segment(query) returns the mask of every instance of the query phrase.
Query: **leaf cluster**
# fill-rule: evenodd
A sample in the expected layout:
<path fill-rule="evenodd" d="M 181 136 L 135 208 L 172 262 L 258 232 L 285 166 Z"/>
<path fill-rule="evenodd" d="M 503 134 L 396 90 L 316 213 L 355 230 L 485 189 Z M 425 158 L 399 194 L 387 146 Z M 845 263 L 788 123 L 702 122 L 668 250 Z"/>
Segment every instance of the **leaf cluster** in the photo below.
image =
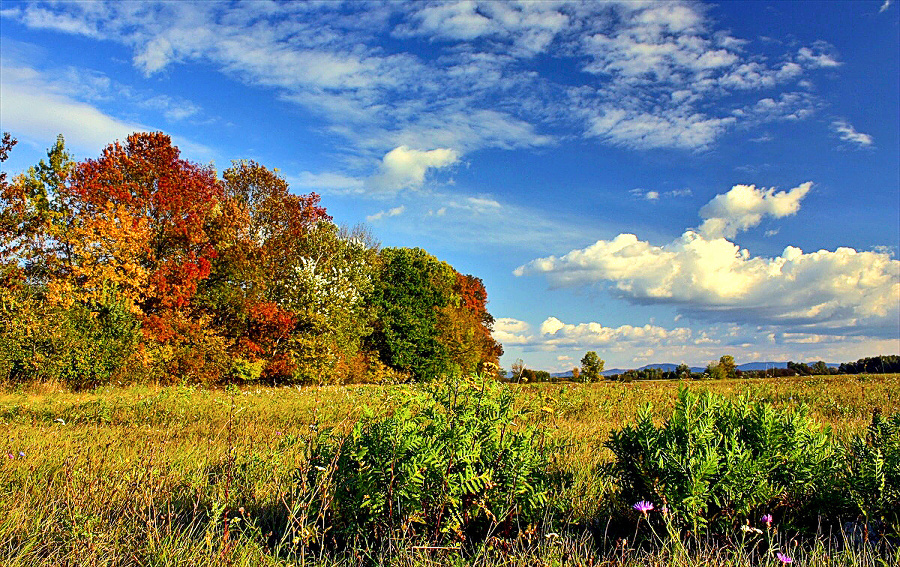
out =
<path fill-rule="evenodd" d="M 310 485 L 326 486 L 317 510 L 335 536 L 343 541 L 364 540 L 375 544 L 393 537 L 411 538 L 436 545 L 483 538 L 490 533 L 515 531 L 519 526 L 538 521 L 548 501 L 551 481 L 548 471 L 550 451 L 544 447 L 544 431 L 538 427 L 521 425 L 523 414 L 515 408 L 513 395 L 507 387 L 488 379 L 436 381 L 423 386 L 388 417 L 377 417 L 369 412 L 346 436 L 330 431 L 322 432 L 313 451 Z"/>
<path fill-rule="evenodd" d="M 424 380 L 448 374 L 471 373 L 497 363 L 502 350 L 490 335 L 493 319 L 486 310 L 487 294 L 480 279 L 462 274 L 420 249 L 392 248 L 381 250 L 364 229 L 345 230 L 332 223 L 317 194 L 296 195 L 278 173 L 252 161 L 237 161 L 219 177 L 214 168 L 183 159 L 167 134 L 136 133 L 105 148 L 98 158 L 74 162 L 67 152 L 61 135 L 45 160 L 10 182 L 0 178 L 0 280 L 10 305 L 32 305 L 31 295 L 39 295 L 60 311 L 33 310 L 29 318 L 12 309 L 0 312 L 0 330 L 9 361 L 0 379 L 28 380 L 55 377 L 71 384 L 97 384 L 125 374 L 165 382 L 215 383 L 258 381 L 270 383 L 334 383 L 369 380 Z M 138 327 L 123 334 L 129 348 L 114 334 L 89 329 L 89 322 L 105 321 L 103 307 L 110 293 Z M 69 331 L 58 331 L 81 345 L 62 348 L 56 342 L 30 341 L 49 317 L 61 317 Z M 63 370 L 46 370 L 40 366 L 80 348 L 102 366 L 96 371 L 79 355 Z M 0 143 L 0 159 L 6 158 L 15 141 L 6 135 Z M 132 337 L 137 336 L 139 356 L 129 358 Z M 119 350 L 124 356 L 99 355 Z"/>
<path fill-rule="evenodd" d="M 767 513 L 775 513 L 796 524 L 807 521 L 828 505 L 834 487 L 831 480 L 839 475 L 841 451 L 826 428 L 822 428 L 813 421 L 804 407 L 777 409 L 768 404 L 743 398 L 729 399 L 709 393 L 697 394 L 681 387 L 672 416 L 659 426 L 654 423 L 648 405 L 639 410 L 636 423 L 613 432 L 605 444 L 615 456 L 610 468 L 620 484 L 623 498 L 629 502 L 648 500 L 665 507 L 674 524 L 695 534 L 732 532 L 741 524 Z"/>

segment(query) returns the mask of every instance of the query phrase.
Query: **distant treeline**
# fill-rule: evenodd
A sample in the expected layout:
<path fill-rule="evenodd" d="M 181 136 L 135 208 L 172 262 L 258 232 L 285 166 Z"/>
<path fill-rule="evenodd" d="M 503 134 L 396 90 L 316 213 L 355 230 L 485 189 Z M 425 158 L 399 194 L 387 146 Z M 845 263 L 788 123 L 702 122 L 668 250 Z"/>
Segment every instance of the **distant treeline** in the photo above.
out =
<path fill-rule="evenodd" d="M 630 381 L 637 380 L 710 379 L 782 377 L 820 375 L 900 373 L 900 355 L 885 355 L 860 359 L 856 362 L 841 363 L 839 367 L 828 366 L 823 360 L 813 364 L 788 362 L 785 368 L 772 368 L 756 370 L 741 370 L 735 367 L 733 357 L 727 355 L 722 357 L 718 363 L 710 363 L 703 372 L 694 372 L 686 365 L 681 365 L 672 372 L 656 368 L 650 368 L 638 370 L 629 370 L 621 374 L 606 376 L 608 380 Z"/>
<path fill-rule="evenodd" d="M 0 382 L 58 381 L 77 387 L 142 380 L 215 384 L 231 382 L 304 383 L 423 380 L 449 373 L 495 372 L 502 348 L 491 336 L 493 317 L 486 311 L 487 293 L 480 278 L 463 274 L 419 248 L 380 248 L 365 229 L 346 230 L 334 224 L 316 194 L 295 195 L 277 172 L 251 161 L 237 161 L 219 176 L 214 168 L 184 160 L 167 135 L 140 132 L 105 148 L 99 158 L 73 162 L 61 137 L 40 163 L 12 179 L 0 173 Z M 15 142 L 7 133 L 0 144 L 0 161 L 5 161 Z"/>
<path fill-rule="evenodd" d="M 616 381 L 629 382 L 637 380 L 708 380 L 713 379 L 781 377 L 819 375 L 900 373 L 900 355 L 885 355 L 864 358 L 854 362 L 841 363 L 839 367 L 828 366 L 823 360 L 812 364 L 788 362 L 785 368 L 772 368 L 756 370 L 741 370 L 736 367 L 732 356 L 726 355 L 717 362 L 711 363 L 701 372 L 694 371 L 687 364 L 682 364 L 671 370 L 656 368 L 633 369 L 620 373 L 606 375 L 602 379 Z M 578 382 L 595 381 L 583 379 L 583 369 L 575 368 L 572 375 L 554 376 L 547 371 L 526 369 L 519 360 L 509 377 L 509 381 L 522 382 Z"/>

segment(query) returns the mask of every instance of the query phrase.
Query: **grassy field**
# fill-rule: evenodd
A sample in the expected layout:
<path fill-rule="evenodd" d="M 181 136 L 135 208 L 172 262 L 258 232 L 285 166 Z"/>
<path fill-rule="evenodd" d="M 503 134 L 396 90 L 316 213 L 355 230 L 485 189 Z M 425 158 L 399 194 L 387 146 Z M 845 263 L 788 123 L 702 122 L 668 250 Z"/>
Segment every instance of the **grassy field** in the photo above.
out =
<path fill-rule="evenodd" d="M 406 548 L 390 556 L 348 551 L 338 554 L 300 545 L 304 500 L 295 492 L 295 472 L 307 466 L 308 439 L 325 426 L 348 431 L 366 406 L 378 413 L 387 413 L 409 394 L 409 386 L 361 386 L 203 389 L 147 386 L 72 392 L 46 384 L 1 391 L 2 463 L 0 467 L 0 565 L 268 565 L 335 564 L 628 565 L 781 564 L 744 548 L 707 545 L 689 549 L 663 547 L 648 554 L 620 542 L 600 550 L 588 526 L 603 522 L 603 507 L 615 488 L 609 479 L 596 476 L 597 465 L 610 458 L 602 445 L 611 431 L 633 421 L 637 406 L 649 402 L 660 421 L 671 413 L 679 382 L 639 382 L 629 383 L 514 385 L 519 403 L 563 445 L 556 465 L 575 479 L 562 497 L 569 500 L 571 530 L 561 534 L 521 535 L 513 541 L 490 541 L 473 554 L 461 555 L 452 550 Z M 844 437 L 864 430 L 876 408 L 888 413 L 900 411 L 900 375 L 841 376 L 689 383 L 687 388 L 768 401 L 777 406 L 808 405 L 812 416 Z M 827 542 L 806 542 L 793 549 L 795 564 L 825 565 L 890 564 L 898 557 L 880 558 L 852 549 L 835 552 Z"/>

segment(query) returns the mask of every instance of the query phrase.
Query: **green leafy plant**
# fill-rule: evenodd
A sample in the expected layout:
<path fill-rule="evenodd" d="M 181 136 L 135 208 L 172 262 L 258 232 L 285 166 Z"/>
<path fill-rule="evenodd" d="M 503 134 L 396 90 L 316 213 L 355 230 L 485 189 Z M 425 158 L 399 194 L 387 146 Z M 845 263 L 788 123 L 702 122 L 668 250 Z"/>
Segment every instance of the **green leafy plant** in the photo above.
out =
<path fill-rule="evenodd" d="M 884 418 L 880 412 L 874 412 L 871 423 L 867 428 L 865 435 L 856 435 L 851 441 L 847 455 L 847 481 L 849 497 L 857 512 L 864 517 L 866 526 L 882 527 L 884 531 L 900 536 L 900 412 Z"/>
<path fill-rule="evenodd" d="M 545 449 L 543 429 L 522 424 L 523 414 L 514 407 L 513 395 L 507 387 L 479 377 L 473 380 L 451 380 L 424 385 L 389 417 L 377 417 L 369 413 L 358 422 L 348 436 L 326 431 L 319 436 L 305 483 L 327 486 L 318 502 L 319 514 L 344 541 L 368 540 L 372 543 L 395 537 L 414 538 L 437 544 L 481 538 L 494 531 L 514 532 L 518 525 L 538 522 L 547 506 L 551 484 L 548 453 Z"/>
<path fill-rule="evenodd" d="M 89 388 L 108 383 L 123 372 L 140 339 L 140 323 L 128 309 L 125 303 L 112 288 L 103 289 L 94 302 L 73 302 L 67 307 L 51 303 L 41 294 L 30 288 L 18 290 L 6 290 L 0 309 L 0 371 L 7 381 L 22 382 L 36 378 L 60 381 L 75 389 Z"/>
<path fill-rule="evenodd" d="M 832 441 L 829 430 L 821 428 L 809 417 L 805 408 L 780 409 L 744 398 L 729 399 L 709 393 L 697 395 L 682 387 L 673 414 L 661 426 L 654 425 L 649 405 L 639 410 L 636 424 L 613 432 L 605 445 L 615 454 L 611 472 L 619 479 L 623 498 L 630 503 L 646 500 L 666 509 L 676 526 L 690 529 L 694 535 L 730 532 L 748 520 L 754 521 L 763 513 L 776 512 L 798 524 L 804 521 L 813 522 L 827 500 L 830 486 L 838 471 L 840 449 Z"/>

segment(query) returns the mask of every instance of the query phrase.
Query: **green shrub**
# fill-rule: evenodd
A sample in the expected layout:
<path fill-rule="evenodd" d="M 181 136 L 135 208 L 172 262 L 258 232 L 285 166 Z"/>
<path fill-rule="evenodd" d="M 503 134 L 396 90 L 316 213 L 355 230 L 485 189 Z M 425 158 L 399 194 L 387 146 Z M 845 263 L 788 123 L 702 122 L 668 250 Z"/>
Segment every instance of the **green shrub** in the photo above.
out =
<path fill-rule="evenodd" d="M 372 544 L 399 537 L 425 541 L 435 544 L 485 537 L 491 529 L 511 533 L 518 525 L 539 521 L 547 503 L 550 484 L 548 452 L 543 447 L 544 432 L 539 428 L 521 426 L 522 414 L 513 407 L 513 396 L 507 387 L 482 378 L 474 381 L 450 380 L 422 386 L 389 417 L 376 417 L 369 413 L 345 436 L 323 432 L 313 452 L 309 478 L 299 480 L 322 489 L 318 513 L 346 543 L 365 540 Z"/>
<path fill-rule="evenodd" d="M 865 519 L 866 524 L 874 523 L 874 527 L 880 527 L 896 536 L 900 534 L 900 413 L 896 413 L 887 418 L 883 417 L 879 412 L 875 412 L 865 436 L 857 435 L 851 441 L 847 455 L 847 484 L 851 507 Z"/>
<path fill-rule="evenodd" d="M 56 380 L 76 389 L 93 387 L 107 383 L 122 370 L 140 340 L 139 322 L 113 291 L 104 294 L 100 301 L 89 303 L 74 302 L 67 308 L 52 304 L 33 290 L 24 289 L 14 292 L 7 290 L 0 309 L 0 371 L 7 382 L 19 382 Z"/>
<path fill-rule="evenodd" d="M 259 381 L 262 375 L 265 364 L 263 360 L 253 361 L 242 358 L 232 359 L 230 374 L 231 378 L 239 383 L 254 383 Z"/>
<path fill-rule="evenodd" d="M 636 424 L 613 432 L 605 445 L 615 454 L 611 472 L 616 475 L 626 502 L 651 501 L 659 508 L 666 507 L 675 526 L 691 529 L 694 535 L 731 532 L 746 521 L 756 524 L 763 513 L 774 513 L 795 527 L 808 522 L 814 528 L 817 514 L 825 510 L 838 471 L 840 451 L 831 439 L 830 432 L 817 426 L 808 416 L 806 409 L 776 409 L 767 404 L 742 398 L 730 400 L 708 393 L 698 395 L 681 388 L 673 415 L 660 426 L 654 425 L 649 406 L 639 410 Z"/>

